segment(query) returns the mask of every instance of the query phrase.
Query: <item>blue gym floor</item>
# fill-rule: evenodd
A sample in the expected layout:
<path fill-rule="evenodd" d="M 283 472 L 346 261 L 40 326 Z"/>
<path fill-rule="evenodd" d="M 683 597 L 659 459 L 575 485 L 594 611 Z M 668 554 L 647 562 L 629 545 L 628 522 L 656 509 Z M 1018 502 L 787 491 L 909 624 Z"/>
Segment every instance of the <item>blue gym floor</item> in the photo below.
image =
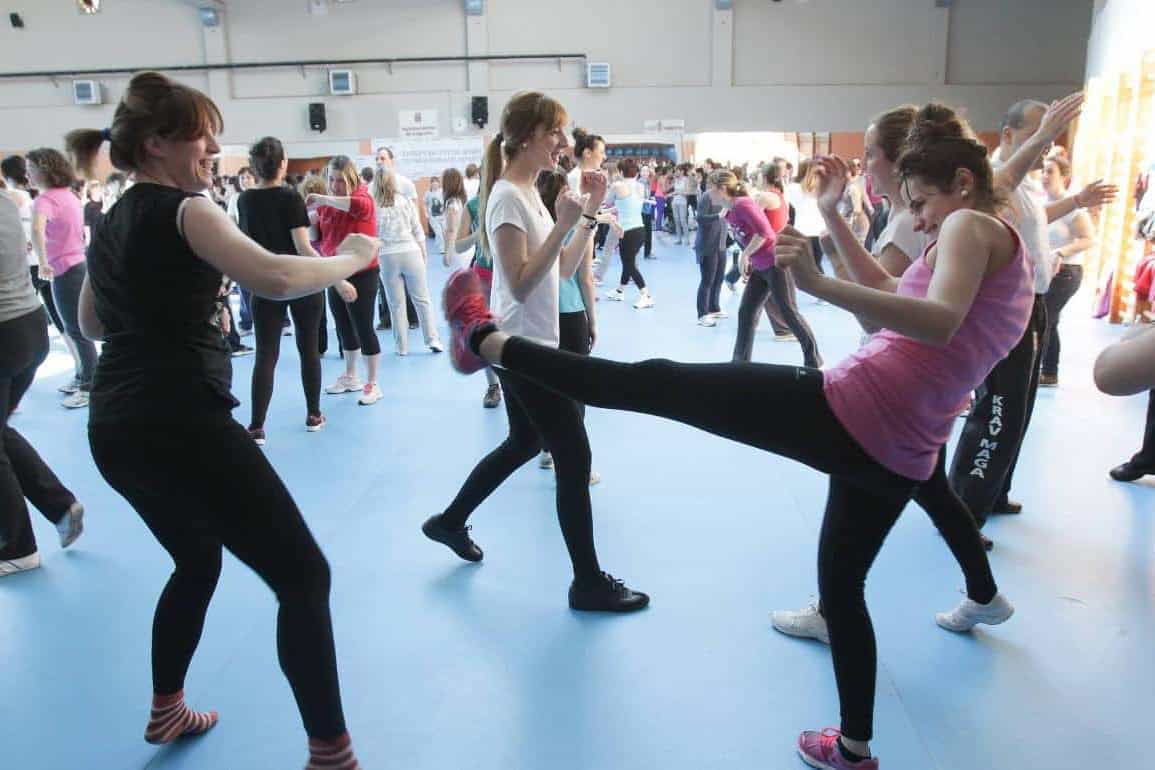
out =
<path fill-rule="evenodd" d="M 332 603 L 347 720 L 365 770 L 672 770 L 800 768 L 793 746 L 799 730 L 838 724 L 838 707 L 827 647 L 782 637 L 770 629 L 769 610 L 801 607 L 815 596 L 815 552 L 826 479 L 803 466 L 651 417 L 591 410 L 587 423 L 601 484 L 592 490 L 599 552 L 604 568 L 653 596 L 650 609 L 630 617 L 571 613 L 565 601 L 571 572 L 555 518 L 553 474 L 530 464 L 511 478 L 473 517 L 473 534 L 487 554 L 482 565 L 467 565 L 420 534 L 420 523 L 447 503 L 472 467 L 505 434 L 505 412 L 481 408 L 485 379 L 454 374 L 445 355 L 427 355 L 414 331 L 408 358 L 396 358 L 391 333 L 383 332 L 382 402 L 361 408 L 353 396 L 322 396 L 328 427 L 308 435 L 293 340 L 284 338 L 265 449 L 303 511 L 333 566 Z M 1135 754 L 1150 725 L 1150 697 L 1155 685 L 1154 483 L 1112 483 L 1105 471 L 1138 448 L 1146 398 L 1112 399 L 1095 392 L 1089 374 L 1093 355 L 1123 331 L 1088 318 L 1088 297 L 1079 295 L 1064 317 L 1062 386 L 1041 392 L 1013 491 L 1025 512 L 991 522 L 994 574 L 1018 610 L 1010 623 L 960 637 L 937 628 L 932 615 L 960 600 L 961 573 L 922 511 L 912 505 L 887 542 L 867 585 L 880 650 L 874 750 L 886 769 L 1065 769 L 1151 766 Z M 153 606 L 172 565 L 130 508 L 98 477 L 85 440 L 86 413 L 61 409 L 56 391 L 71 369 L 60 342 L 13 421 L 87 506 L 86 534 L 63 553 L 51 525 L 34 517 L 44 568 L 0 581 L 0 747 L 4 767 L 67 770 L 301 768 L 306 740 L 275 654 L 273 596 L 255 576 L 229 557 L 185 691 L 192 706 L 220 710 L 221 724 L 206 737 L 158 749 L 142 741 L 150 698 L 149 633 Z M 696 266 L 688 249 L 662 243 L 641 266 L 658 307 L 636 312 L 629 303 L 598 302 L 601 355 L 629 360 L 655 356 L 697 361 L 729 360 L 738 301 L 724 292 L 732 317 L 711 329 L 695 325 Z M 855 348 L 859 331 L 847 313 L 802 296 L 800 303 L 831 364 Z M 801 363 L 798 345 L 775 343 L 764 321 L 755 348 L 756 361 Z M 234 390 L 247 403 L 252 359 L 235 360 Z M 326 385 L 343 369 L 332 353 L 324 359 Z M 438 264 L 429 282 L 439 288 L 445 275 Z M 749 393 L 751 411 L 769 394 Z"/>

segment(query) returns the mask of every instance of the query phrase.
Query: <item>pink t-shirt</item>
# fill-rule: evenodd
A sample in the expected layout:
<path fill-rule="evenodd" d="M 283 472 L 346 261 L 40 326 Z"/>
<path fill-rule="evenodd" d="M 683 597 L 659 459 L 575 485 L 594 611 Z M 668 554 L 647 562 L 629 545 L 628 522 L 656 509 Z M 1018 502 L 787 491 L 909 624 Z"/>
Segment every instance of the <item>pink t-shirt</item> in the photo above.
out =
<path fill-rule="evenodd" d="M 69 188 L 51 188 L 40 193 L 33 201 L 33 216 L 42 215 L 47 219 L 45 237 L 46 260 L 55 274 L 61 274 L 85 260 L 83 205 Z"/>
<path fill-rule="evenodd" d="M 774 249 L 776 242 L 776 234 L 762 209 L 748 195 L 735 198 L 731 208 L 727 211 L 725 218 L 740 245 L 744 249 L 756 235 L 764 238 L 765 242 L 750 258 L 751 267 L 756 270 L 763 270 L 774 266 Z"/>
<path fill-rule="evenodd" d="M 1021 339 L 1032 311 L 1034 292 L 1031 262 L 1017 232 L 1008 223 L 1017 243 L 1016 255 L 1003 269 L 985 278 L 964 321 L 949 343 L 941 346 L 917 341 L 886 328 L 875 335 L 858 351 L 824 374 L 824 389 L 828 403 L 841 424 L 872 458 L 896 474 L 915 480 L 927 480 L 933 472 L 939 451 L 949 438 L 954 419 L 965 408 L 970 393 Z M 902 275 L 897 293 L 904 296 L 925 297 L 933 272 L 925 260 L 933 242 Z"/>

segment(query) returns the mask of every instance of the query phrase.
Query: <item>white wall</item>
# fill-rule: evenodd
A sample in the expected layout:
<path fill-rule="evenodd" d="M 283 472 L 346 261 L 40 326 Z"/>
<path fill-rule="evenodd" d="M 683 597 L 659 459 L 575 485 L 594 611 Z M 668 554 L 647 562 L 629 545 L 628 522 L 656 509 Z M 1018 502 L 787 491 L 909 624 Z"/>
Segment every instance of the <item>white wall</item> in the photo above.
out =
<path fill-rule="evenodd" d="M 1155 49 L 1155 2 L 1151 0 L 1098 0 L 1092 33 L 1087 51 L 1086 73 L 1088 77 L 1093 77 L 1121 72 L 1134 67 L 1136 59 L 1144 50 Z"/>
<path fill-rule="evenodd" d="M 585 89 L 582 63 L 549 61 L 465 66 L 460 63 L 356 67 L 360 93 L 354 97 L 328 97 L 325 69 L 270 69 L 181 76 L 219 101 L 226 119 L 225 142 L 241 144 L 268 132 L 322 154 L 337 143 L 396 134 L 399 109 L 438 109 L 443 135 L 452 134 L 453 118 L 467 118 L 472 94 L 489 95 L 492 122 L 514 90 L 545 88 L 565 103 L 575 121 L 604 133 L 637 133 L 646 119 L 683 118 L 687 131 L 860 131 L 873 115 L 895 104 L 939 99 L 965 108 L 978 130 L 994 128 L 1007 104 L 1025 97 L 1052 99 L 1080 85 L 1094 0 L 956 0 L 951 10 L 934 8 L 934 0 L 785 0 L 735 0 L 733 12 L 716 12 L 713 0 L 489 0 L 485 18 L 466 18 L 460 0 L 361 0 L 333 5 L 327 17 L 310 17 L 304 0 L 229 0 L 222 27 L 204 31 L 192 5 L 181 0 L 110 0 L 101 14 L 82 18 L 69 0 L 23 0 L 26 29 L 0 28 L 0 71 L 236 61 L 516 53 L 584 53 L 614 65 L 614 88 L 602 91 Z M 0 150 L 53 142 L 74 126 L 106 126 L 127 78 L 100 76 L 111 104 L 98 108 L 72 107 L 69 80 L 0 80 L 0 109 L 5 127 Z M 306 104 L 325 101 L 329 127 L 322 136 L 308 130 Z M 1107 4 L 1150 4 L 1152 0 L 1112 0 Z"/>

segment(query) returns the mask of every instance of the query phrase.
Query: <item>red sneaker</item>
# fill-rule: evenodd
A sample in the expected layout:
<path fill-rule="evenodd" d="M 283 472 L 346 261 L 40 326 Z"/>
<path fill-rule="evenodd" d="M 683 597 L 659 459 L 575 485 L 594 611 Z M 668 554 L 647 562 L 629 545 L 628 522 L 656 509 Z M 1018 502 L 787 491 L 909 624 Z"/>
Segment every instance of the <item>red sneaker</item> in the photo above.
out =
<path fill-rule="evenodd" d="M 814 731 L 805 731 L 799 736 L 797 749 L 800 756 L 809 766 L 823 770 L 878 770 L 879 764 L 877 758 L 868 758 L 854 763 L 844 757 L 838 746 L 841 735 L 840 731 L 834 728 L 826 728 L 820 732 Z"/>
<path fill-rule="evenodd" d="M 469 341 L 479 324 L 492 323 L 493 317 L 488 308 L 479 276 L 472 270 L 460 269 L 451 274 L 443 290 L 443 310 L 451 329 L 450 358 L 454 369 L 463 374 L 470 374 L 487 366 L 487 362 L 470 349 Z"/>

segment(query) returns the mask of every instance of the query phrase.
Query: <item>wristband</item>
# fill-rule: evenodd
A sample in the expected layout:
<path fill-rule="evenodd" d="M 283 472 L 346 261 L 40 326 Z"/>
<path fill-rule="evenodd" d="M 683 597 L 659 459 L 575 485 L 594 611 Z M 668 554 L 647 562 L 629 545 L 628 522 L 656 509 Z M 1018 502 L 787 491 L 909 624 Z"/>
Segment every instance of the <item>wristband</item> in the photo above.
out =
<path fill-rule="evenodd" d="M 581 227 L 587 231 L 591 231 L 595 230 L 597 226 L 597 222 L 592 217 L 588 223 L 581 223 Z"/>
<path fill-rule="evenodd" d="M 583 212 L 581 216 L 585 219 L 589 220 L 596 223 L 596 217 L 587 213 Z"/>

